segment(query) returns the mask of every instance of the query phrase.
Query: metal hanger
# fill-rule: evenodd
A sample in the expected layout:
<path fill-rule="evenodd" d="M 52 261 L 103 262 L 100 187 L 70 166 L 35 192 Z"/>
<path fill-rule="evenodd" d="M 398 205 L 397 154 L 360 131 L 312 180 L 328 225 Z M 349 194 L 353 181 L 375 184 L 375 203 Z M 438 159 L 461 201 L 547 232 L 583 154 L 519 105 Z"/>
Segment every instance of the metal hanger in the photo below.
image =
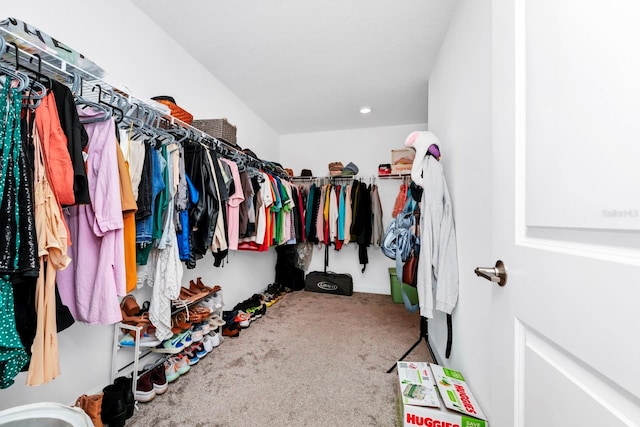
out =
<path fill-rule="evenodd" d="M 0 72 L 18 83 L 17 89 L 20 91 L 24 90 L 28 85 L 30 80 L 27 75 L 19 71 L 19 59 L 16 51 L 16 63 L 14 69 L 5 65 L 0 62 Z M 10 51 L 3 37 L 0 37 L 0 52 L 4 53 L 6 48 L 6 52 Z"/>
<path fill-rule="evenodd" d="M 107 120 L 111 118 L 113 113 L 112 109 L 98 102 L 94 102 L 84 98 L 82 93 L 83 91 L 82 77 L 78 73 L 74 72 L 73 75 L 72 91 L 74 98 L 74 103 L 82 108 L 86 108 L 89 107 L 102 113 L 100 116 L 89 118 L 81 118 L 80 122 L 84 124 L 93 123 Z M 99 91 L 98 95 L 98 99 L 100 99 L 102 89 L 100 85 L 95 85 L 92 89 L 93 93 L 97 87 Z"/>

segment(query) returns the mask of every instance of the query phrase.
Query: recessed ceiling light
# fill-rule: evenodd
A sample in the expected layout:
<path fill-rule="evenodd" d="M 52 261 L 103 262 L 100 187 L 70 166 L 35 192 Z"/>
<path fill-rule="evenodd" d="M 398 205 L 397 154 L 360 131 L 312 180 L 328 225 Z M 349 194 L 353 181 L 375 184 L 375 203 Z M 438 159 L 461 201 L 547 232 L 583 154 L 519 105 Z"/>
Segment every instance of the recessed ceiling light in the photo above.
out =
<path fill-rule="evenodd" d="M 361 107 L 360 110 L 359 110 L 361 114 L 367 114 L 371 113 L 372 109 L 372 108 L 368 106 L 365 106 Z"/>

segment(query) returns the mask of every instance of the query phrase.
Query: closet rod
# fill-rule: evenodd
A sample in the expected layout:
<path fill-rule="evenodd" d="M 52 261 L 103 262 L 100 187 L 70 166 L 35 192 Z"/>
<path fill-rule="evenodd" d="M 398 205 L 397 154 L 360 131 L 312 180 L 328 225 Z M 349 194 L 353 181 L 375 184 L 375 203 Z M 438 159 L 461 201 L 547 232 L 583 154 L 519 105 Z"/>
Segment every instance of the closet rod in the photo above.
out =
<path fill-rule="evenodd" d="M 197 140 L 206 144 L 217 152 L 232 160 L 239 161 L 245 166 L 266 171 L 281 178 L 290 179 L 286 172 L 272 163 L 255 158 L 220 140 L 172 116 L 159 104 L 155 102 L 144 101 L 133 96 L 127 91 L 117 88 L 86 70 L 67 62 L 0 26 L 0 36 L 3 40 L 5 48 L 0 51 L 0 61 L 10 67 L 16 68 L 21 66 L 33 72 L 24 61 L 33 66 L 35 60 L 38 65 L 42 75 L 56 80 L 70 87 L 75 95 L 81 95 L 84 100 L 107 106 L 122 113 L 118 117 L 143 123 L 148 128 L 155 128 L 154 134 L 165 134 L 169 130 L 177 126 L 184 129 Z M 19 47 L 15 41 L 19 41 L 21 46 L 26 46 L 28 52 Z M 171 123 L 167 130 L 166 123 Z M 13 44 L 5 42 L 10 39 Z M 134 106 L 138 107 L 133 111 Z"/>

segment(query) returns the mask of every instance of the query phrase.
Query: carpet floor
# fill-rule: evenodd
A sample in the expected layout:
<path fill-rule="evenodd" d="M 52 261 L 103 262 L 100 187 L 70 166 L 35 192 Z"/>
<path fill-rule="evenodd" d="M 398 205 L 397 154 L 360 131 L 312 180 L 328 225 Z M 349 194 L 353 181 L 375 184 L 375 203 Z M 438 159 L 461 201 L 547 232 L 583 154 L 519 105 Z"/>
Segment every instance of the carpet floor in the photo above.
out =
<path fill-rule="evenodd" d="M 194 426 L 200 427 L 273 426 L 393 426 L 397 424 L 396 401 L 396 371 L 385 373 L 419 337 L 419 315 L 406 310 L 403 304 L 394 304 L 389 295 L 357 293 L 350 297 L 300 291 L 287 294 L 267 310 L 266 315 L 254 322 L 236 338 L 227 338 L 188 372 L 170 384 L 167 392 L 146 403 L 138 403 L 138 409 L 126 425 L 135 427 Z M 426 346 L 423 342 L 405 360 L 430 361 Z"/>

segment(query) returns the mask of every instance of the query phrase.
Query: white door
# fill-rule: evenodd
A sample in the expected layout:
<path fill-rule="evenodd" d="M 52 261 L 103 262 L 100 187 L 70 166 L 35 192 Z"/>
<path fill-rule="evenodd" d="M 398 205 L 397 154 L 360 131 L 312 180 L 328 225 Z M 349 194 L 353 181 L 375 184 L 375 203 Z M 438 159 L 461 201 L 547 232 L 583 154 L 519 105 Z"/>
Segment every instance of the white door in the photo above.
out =
<path fill-rule="evenodd" d="M 505 287 L 486 282 L 492 289 L 491 425 L 497 427 L 602 426 L 640 426 L 640 3 L 636 0 L 493 0 L 493 182 L 494 236 L 492 253 L 507 264 L 509 278 Z"/>

